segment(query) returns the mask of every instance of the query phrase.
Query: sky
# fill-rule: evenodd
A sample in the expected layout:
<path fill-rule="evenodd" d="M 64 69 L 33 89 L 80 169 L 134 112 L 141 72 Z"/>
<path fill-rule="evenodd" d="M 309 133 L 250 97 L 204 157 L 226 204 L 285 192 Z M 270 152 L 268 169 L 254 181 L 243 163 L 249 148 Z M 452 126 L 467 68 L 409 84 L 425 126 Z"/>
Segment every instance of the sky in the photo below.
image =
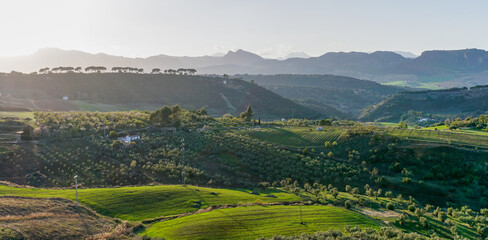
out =
<path fill-rule="evenodd" d="M 144 57 L 162 54 L 177 56 L 201 56 L 241 49 L 253 52 L 268 58 L 283 57 L 292 52 L 304 52 L 312 56 L 318 56 L 327 52 L 348 51 L 370 52 L 379 50 L 408 51 L 419 55 L 422 51 L 437 49 L 443 50 L 473 48 L 488 49 L 488 32 L 485 27 L 488 22 L 488 0 L 412 0 L 404 1 L 382 0 L 339 0 L 335 1 L 319 0 L 133 0 L 0 0 L 0 56 L 12 56 L 33 54 L 38 48 L 53 47 L 69 50 L 73 49 L 93 53 L 101 52 L 114 55 L 133 57 Z"/>

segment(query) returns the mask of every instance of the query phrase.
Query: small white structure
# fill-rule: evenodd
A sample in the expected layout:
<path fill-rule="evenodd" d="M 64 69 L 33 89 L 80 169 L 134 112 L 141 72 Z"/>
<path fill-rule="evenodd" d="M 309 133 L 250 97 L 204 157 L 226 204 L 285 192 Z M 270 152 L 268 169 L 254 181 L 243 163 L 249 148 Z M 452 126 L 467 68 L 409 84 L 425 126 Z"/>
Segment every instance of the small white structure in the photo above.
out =
<path fill-rule="evenodd" d="M 321 127 L 317 127 L 316 129 L 317 131 L 321 131 L 323 128 Z"/>
<path fill-rule="evenodd" d="M 67 96 L 63 96 L 63 100 L 69 100 L 69 97 Z"/>
<path fill-rule="evenodd" d="M 131 142 L 132 141 L 141 139 L 139 135 L 127 135 L 124 137 L 120 137 L 117 139 L 126 144 L 127 144 Z"/>

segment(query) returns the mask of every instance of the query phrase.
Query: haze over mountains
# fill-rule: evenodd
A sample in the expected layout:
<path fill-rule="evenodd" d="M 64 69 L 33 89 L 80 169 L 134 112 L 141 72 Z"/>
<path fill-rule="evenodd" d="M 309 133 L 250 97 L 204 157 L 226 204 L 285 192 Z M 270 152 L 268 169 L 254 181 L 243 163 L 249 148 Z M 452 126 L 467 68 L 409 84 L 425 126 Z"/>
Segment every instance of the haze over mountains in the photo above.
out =
<path fill-rule="evenodd" d="M 80 66 L 101 65 L 109 69 L 114 66 L 129 66 L 143 68 L 148 71 L 153 68 L 167 69 L 172 68 L 196 68 L 200 74 L 331 74 L 352 77 L 397 85 L 404 85 L 412 87 L 433 88 L 482 85 L 488 83 L 488 52 L 484 50 L 472 49 L 442 51 L 444 50 L 425 51 L 418 57 L 414 58 L 410 55 L 402 53 L 404 56 L 394 52 L 380 51 L 371 53 L 355 52 L 330 52 L 318 57 L 307 57 L 301 53 L 292 54 L 294 57 L 283 60 L 271 59 L 266 59 L 256 54 L 242 50 L 230 51 L 222 56 L 181 57 L 158 55 L 145 58 L 132 58 L 99 54 L 92 54 L 79 51 L 47 48 L 28 56 L 10 57 L 0 57 L 0 71 L 7 72 L 14 71 L 32 72 L 44 67 L 69 66 L 75 67 Z"/>

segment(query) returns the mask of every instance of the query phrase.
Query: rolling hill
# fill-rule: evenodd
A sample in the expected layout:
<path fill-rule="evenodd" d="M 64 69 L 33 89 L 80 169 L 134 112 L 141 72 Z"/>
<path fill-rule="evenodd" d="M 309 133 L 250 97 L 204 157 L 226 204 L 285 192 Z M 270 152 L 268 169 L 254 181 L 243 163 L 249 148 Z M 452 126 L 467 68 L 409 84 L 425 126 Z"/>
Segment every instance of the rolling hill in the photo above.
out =
<path fill-rule="evenodd" d="M 162 185 L 158 186 L 127 187 L 115 188 L 103 188 L 79 189 L 80 203 L 106 216 L 119 218 L 124 220 L 139 221 L 161 217 L 175 216 L 181 214 L 192 212 L 212 206 L 227 205 L 242 203 L 253 203 L 257 201 L 265 203 L 278 203 L 295 202 L 300 200 L 297 196 L 278 190 L 274 190 L 262 191 L 258 194 L 251 194 L 251 191 L 242 189 L 234 190 L 175 185 Z M 62 198 L 75 200 L 75 194 L 74 189 L 50 189 L 28 188 L 5 186 L 0 183 L 0 198 L 6 196 L 34 197 L 39 198 Z M 271 195 L 272 193 L 273 197 L 265 197 Z"/>
<path fill-rule="evenodd" d="M 293 57 L 282 60 L 272 59 L 266 59 L 256 54 L 242 50 L 230 51 L 224 55 L 193 57 L 182 57 L 168 56 L 163 54 L 144 58 L 132 58 L 108 55 L 103 53 L 93 54 L 72 50 L 68 51 L 59 49 L 48 48 L 42 49 L 31 55 L 15 57 L 0 57 L 0 71 L 9 72 L 13 70 L 27 72 L 33 72 L 45 67 L 65 66 L 82 67 L 97 65 L 101 65 L 109 68 L 117 66 L 126 66 L 144 68 L 148 71 L 153 68 L 196 68 L 199 73 L 208 74 L 329 74 L 353 77 L 391 84 L 423 88 L 437 88 L 456 87 L 480 85 L 488 83 L 488 52 L 480 49 L 446 50 L 440 50 L 426 51 L 416 58 L 411 55 L 405 57 L 398 53 L 387 51 L 377 51 L 372 53 L 356 52 L 329 52 L 317 57 Z"/>
<path fill-rule="evenodd" d="M 441 90 L 420 91 L 412 92 L 401 92 L 386 99 L 380 103 L 365 110 L 359 118 L 364 121 L 398 121 L 402 119 L 402 115 L 405 118 L 409 111 L 420 112 L 418 118 L 433 118 L 438 121 L 442 121 L 447 117 L 459 117 L 476 116 L 487 113 L 488 105 L 488 88 L 484 87 L 474 87 L 470 89 L 464 88 L 460 88 Z"/>
<path fill-rule="evenodd" d="M 295 235 L 299 233 L 313 232 L 319 230 L 323 231 L 331 229 L 341 229 L 348 225 L 364 227 L 369 227 L 375 229 L 379 228 L 379 224 L 367 217 L 351 211 L 331 206 L 247 206 L 235 208 L 218 210 L 157 223 L 147 229 L 148 236 L 163 236 L 172 239 L 256 239 L 263 236 L 270 237 L 277 234 L 286 235 Z M 300 212 L 302 212 L 304 224 L 300 224 Z"/>
<path fill-rule="evenodd" d="M 56 111 L 75 110 L 86 110 L 109 111 L 135 109 L 156 109 L 164 105 L 178 104 L 184 108 L 197 109 L 203 106 L 207 108 L 212 115 L 221 115 L 227 113 L 235 115 L 245 110 L 248 105 L 252 106 L 255 112 L 255 116 L 267 119 L 273 118 L 308 117 L 314 118 L 327 115 L 327 113 L 320 113 L 302 106 L 280 96 L 260 86 L 241 80 L 215 77 L 159 74 L 99 73 L 87 74 L 81 73 L 43 74 L 39 75 L 13 73 L 0 75 L 0 110 L 52 110 Z M 69 100 L 62 100 L 65 96 Z"/>
<path fill-rule="evenodd" d="M 383 85 L 370 81 L 341 76 L 329 75 L 303 75 L 279 74 L 277 75 L 237 75 L 245 80 L 254 82 L 286 98 L 292 99 L 310 108 L 323 112 L 332 112 L 334 108 L 344 113 L 345 116 L 352 117 L 357 117 L 360 113 L 362 109 L 370 105 L 377 104 L 390 95 L 397 93 L 406 89 L 400 87 Z"/>

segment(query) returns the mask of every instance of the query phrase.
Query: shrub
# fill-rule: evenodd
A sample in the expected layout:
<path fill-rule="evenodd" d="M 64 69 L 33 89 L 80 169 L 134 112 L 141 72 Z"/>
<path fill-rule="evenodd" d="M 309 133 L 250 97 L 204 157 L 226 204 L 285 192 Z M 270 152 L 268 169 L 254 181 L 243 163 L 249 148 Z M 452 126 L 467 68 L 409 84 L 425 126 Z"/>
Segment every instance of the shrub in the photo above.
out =
<path fill-rule="evenodd" d="M 425 228 L 428 228 L 428 222 L 426 218 L 424 217 L 420 217 L 419 220 L 420 224 Z"/>
<path fill-rule="evenodd" d="M 415 210 L 415 214 L 417 217 L 421 217 L 422 215 L 423 214 L 421 209 L 419 208 Z"/>
<path fill-rule="evenodd" d="M 331 192 L 331 193 L 334 198 L 338 198 L 337 197 L 339 194 L 338 190 L 336 189 L 338 188 L 333 188 Z"/>
<path fill-rule="evenodd" d="M 438 220 L 444 222 L 447 218 L 447 217 L 446 213 L 442 212 L 439 212 L 438 216 Z"/>
<path fill-rule="evenodd" d="M 258 184 L 258 188 L 264 190 L 265 190 L 271 186 L 269 182 L 259 182 Z"/>
<path fill-rule="evenodd" d="M 486 217 L 488 217 L 488 209 L 484 208 L 486 209 L 482 209 L 481 208 L 480 213 Z"/>
<path fill-rule="evenodd" d="M 111 139 L 115 139 L 120 135 L 118 133 L 114 131 L 110 131 L 109 136 Z"/>
<path fill-rule="evenodd" d="M 447 214 L 450 216 L 454 215 L 453 214 L 453 208 L 451 207 L 450 206 L 447 210 Z"/>
<path fill-rule="evenodd" d="M 408 209 L 410 212 L 415 212 L 416 209 L 414 205 L 410 205 L 409 204 Z"/>
<path fill-rule="evenodd" d="M 403 177 L 405 178 L 402 178 L 402 183 L 409 184 L 412 182 L 411 178 L 407 177 Z"/>
<path fill-rule="evenodd" d="M 394 210 L 395 208 L 394 204 L 392 203 L 387 203 L 386 208 L 386 209 L 390 210 Z"/>
<path fill-rule="evenodd" d="M 398 218 L 398 222 L 400 225 L 404 225 L 407 221 L 408 219 L 408 215 L 404 213 L 402 215 L 401 213 L 399 220 Z"/>
<path fill-rule="evenodd" d="M 352 206 L 352 204 L 350 200 L 346 200 L 348 201 L 345 201 L 344 206 L 346 209 L 350 209 Z"/>
<path fill-rule="evenodd" d="M 482 236 L 484 237 L 488 236 L 488 227 L 479 225 L 477 228 L 477 233 Z"/>

